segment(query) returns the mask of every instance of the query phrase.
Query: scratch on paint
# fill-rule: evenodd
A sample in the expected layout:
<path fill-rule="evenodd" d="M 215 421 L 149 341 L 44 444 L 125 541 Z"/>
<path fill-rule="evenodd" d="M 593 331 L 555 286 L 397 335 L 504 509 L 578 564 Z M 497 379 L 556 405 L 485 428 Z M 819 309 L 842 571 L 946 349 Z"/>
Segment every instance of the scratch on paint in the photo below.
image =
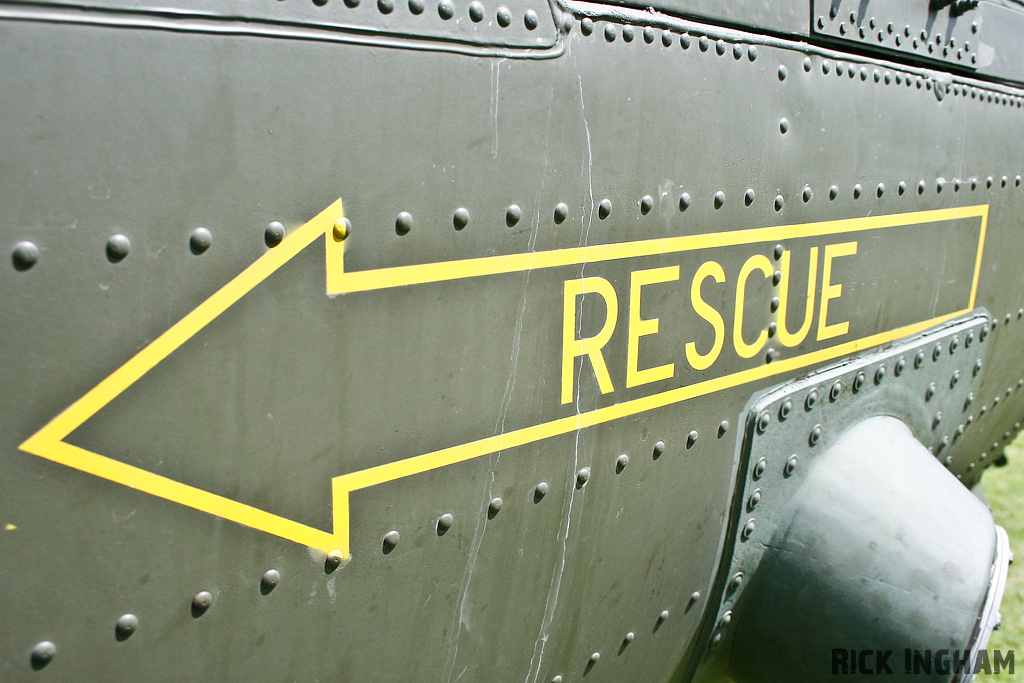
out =
<path fill-rule="evenodd" d="M 579 463 L 580 430 L 575 432 L 574 459 L 567 478 L 569 490 L 568 509 L 565 516 L 565 526 L 561 533 L 562 547 L 558 565 L 553 572 L 546 601 L 543 619 L 526 679 L 526 683 L 536 683 L 540 675 L 544 653 L 550 635 L 549 630 L 553 622 L 558 601 L 561 582 L 565 571 L 568 541 L 571 528 L 573 505 L 575 501 L 575 476 Z M 587 148 L 586 166 L 581 171 L 581 177 L 585 172 L 588 184 L 589 200 L 581 217 L 581 235 L 579 245 L 583 246 L 587 243 L 592 222 L 594 207 L 593 178 L 593 162 L 590 131 L 585 112 L 585 102 L 582 79 L 574 56 L 573 59 L 579 85 L 581 117 L 586 138 Z M 583 368 L 580 364 L 580 373 L 577 377 L 575 406 L 577 414 L 581 413 L 580 398 L 580 377 Z M 577 313 L 578 326 L 576 332 L 579 338 L 582 322 L 582 308 L 584 295 L 579 298 Z M 586 264 L 585 260 L 579 270 L 582 278 Z"/>

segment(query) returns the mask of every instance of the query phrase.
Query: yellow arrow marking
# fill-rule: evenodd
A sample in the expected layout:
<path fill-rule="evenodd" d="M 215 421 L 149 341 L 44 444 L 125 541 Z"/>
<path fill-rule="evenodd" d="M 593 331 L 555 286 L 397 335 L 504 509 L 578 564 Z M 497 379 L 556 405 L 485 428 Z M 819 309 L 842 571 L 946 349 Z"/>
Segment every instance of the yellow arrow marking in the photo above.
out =
<path fill-rule="evenodd" d="M 344 242 L 333 239 L 333 223 L 343 215 L 341 198 L 256 261 L 21 445 L 22 450 L 124 485 L 319 550 L 349 557 L 349 496 L 354 491 L 670 405 L 754 381 L 800 369 L 905 337 L 974 309 L 988 217 L 987 205 L 658 239 L 396 267 L 346 273 L 344 269 Z M 325 236 L 327 294 L 339 294 L 554 267 L 815 236 L 854 232 L 973 217 L 982 219 L 968 306 L 964 309 L 813 352 L 698 383 L 332 478 L 334 533 L 328 533 L 134 467 L 64 442 L 67 436 L 252 289 L 319 237 Z"/>

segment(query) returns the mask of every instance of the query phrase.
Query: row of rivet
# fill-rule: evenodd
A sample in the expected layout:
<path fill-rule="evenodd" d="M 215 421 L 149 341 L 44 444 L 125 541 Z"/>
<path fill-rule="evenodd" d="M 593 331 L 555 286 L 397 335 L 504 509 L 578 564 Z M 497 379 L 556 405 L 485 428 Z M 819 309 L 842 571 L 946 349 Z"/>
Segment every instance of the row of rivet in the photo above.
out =
<path fill-rule="evenodd" d="M 994 396 L 990 404 L 982 405 L 978 411 L 977 417 L 972 413 L 967 415 L 966 419 L 958 425 L 953 434 L 952 441 L 957 441 L 976 420 L 980 421 L 987 414 L 1001 404 L 1001 396 Z M 993 442 L 990 451 L 982 451 L 976 461 L 968 462 L 967 469 L 970 473 L 979 465 L 983 464 L 987 467 L 995 463 L 1001 456 L 999 442 Z M 1024 308 L 1019 308 L 1014 316 L 1013 312 L 1005 314 L 1003 321 L 1004 325 L 1009 325 L 1013 319 L 1024 322 Z M 1014 392 L 1024 388 L 1024 378 L 1019 378 L 1015 385 L 1008 386 L 1002 398 L 1010 398 Z M 961 411 L 967 414 L 977 398 L 972 391 L 966 398 Z M 1008 431 L 1004 432 L 1003 446 L 1010 444 L 1016 431 L 1020 430 L 1021 423 L 1017 422 L 1014 426 L 1014 432 Z M 980 360 L 975 363 L 972 371 L 974 376 L 978 375 L 983 367 Z M 953 464 L 953 456 L 946 456 L 943 462 L 949 469 Z M 991 330 L 996 330 L 999 322 L 992 320 Z M 950 443 L 948 437 L 943 438 L 944 445 Z M 963 475 L 958 473 L 957 478 L 962 479 Z M 987 329 L 982 331 L 987 334 Z"/>
<path fill-rule="evenodd" d="M 396 548 L 402 537 L 398 530 L 392 529 L 384 535 L 382 543 L 382 552 L 387 555 Z M 449 513 L 444 513 L 437 519 L 435 527 L 438 536 L 444 536 L 454 524 L 454 516 Z M 585 488 L 591 477 L 591 467 L 581 467 L 576 474 L 575 486 L 578 490 Z M 546 497 L 550 488 L 546 481 L 542 481 L 533 488 L 533 503 L 538 504 Z M 489 501 L 487 514 L 489 519 L 494 519 L 504 507 L 504 503 L 501 497 L 494 497 Z M 617 456 L 614 467 L 616 474 L 621 474 L 630 463 L 629 454 L 624 453 Z M 659 440 L 654 445 L 652 451 L 652 460 L 658 460 L 664 455 L 666 448 L 665 442 Z M 698 431 L 694 429 L 687 434 L 686 443 L 686 450 L 693 449 L 699 437 Z M 718 438 L 722 438 L 726 433 L 729 427 L 729 422 L 724 420 L 719 424 L 717 432 Z"/>
<path fill-rule="evenodd" d="M 584 667 L 583 676 L 588 675 L 601 658 L 601 654 L 598 650 L 589 655 Z M 636 639 L 636 632 L 631 631 L 626 633 L 619 645 L 618 655 L 622 655 L 630 644 Z M 655 621 L 653 632 L 657 632 L 660 628 L 668 619 L 670 615 L 669 610 L 664 610 L 660 612 Z M 687 610 L 700 599 L 700 592 L 695 592 L 691 595 L 690 604 Z M 551 683 L 564 683 L 564 677 L 560 674 L 551 678 Z"/>
<path fill-rule="evenodd" d="M 841 20 L 838 27 L 839 35 L 874 41 L 883 44 L 891 38 L 895 45 L 904 49 L 908 46 L 915 50 L 926 50 L 931 55 L 941 48 L 942 56 L 949 57 L 955 54 L 957 61 L 962 61 L 969 54 L 972 65 L 977 63 L 977 56 L 972 50 L 970 42 L 966 41 L 963 46 L 957 47 L 956 38 L 951 36 L 944 47 L 942 34 L 931 36 L 928 30 L 922 30 L 918 33 L 913 30 L 910 25 L 905 25 L 902 34 L 896 30 L 895 22 L 889 22 L 884 29 L 880 27 L 880 23 L 873 16 L 869 20 L 867 28 L 860 24 L 856 13 L 850 13 L 847 24 L 846 19 Z M 838 17 L 838 8 L 834 5 L 830 11 L 828 21 L 836 21 Z M 819 16 L 816 21 L 819 30 L 824 29 L 827 23 L 825 16 Z M 971 22 L 971 34 L 978 34 L 978 22 Z"/>
<path fill-rule="evenodd" d="M 486 11 L 483 4 L 477 0 L 473 0 L 468 6 L 467 11 L 469 17 L 475 24 L 484 21 Z M 440 18 L 446 21 L 452 19 L 455 15 L 456 9 L 453 0 L 439 0 L 437 7 L 437 12 Z M 506 6 L 499 6 L 494 14 L 498 25 L 503 28 L 508 28 L 512 22 L 512 13 Z M 529 8 L 523 15 L 524 26 L 531 31 L 537 28 L 539 24 L 539 16 L 535 10 Z M 377 0 L 377 8 L 380 13 L 387 15 L 392 13 L 396 9 L 395 0 Z M 425 0 L 408 0 L 408 8 L 411 14 L 420 15 L 426 10 Z M 357 8 L 362 0 L 344 0 L 344 5 L 351 9 Z M 322 7 L 326 5 L 329 0 L 313 0 L 313 4 Z"/>
<path fill-rule="evenodd" d="M 41 251 L 37 243 L 23 239 L 14 245 L 11 254 L 13 268 L 23 272 L 33 267 L 41 259 Z M 106 245 L 106 256 L 111 263 L 118 263 L 126 259 L 131 250 L 131 242 L 127 235 L 118 232 L 110 237 Z M 190 251 L 196 255 L 204 254 L 212 244 L 212 234 L 206 227 L 198 227 L 191 233 L 188 243 Z M 275 247 L 283 241 L 286 231 L 282 223 L 273 220 L 264 231 L 264 241 L 268 247 Z M 409 234 L 415 222 L 411 213 L 404 211 L 398 214 L 395 223 L 395 231 L 400 236 Z M 471 218 L 468 208 L 460 207 L 453 212 L 452 225 L 459 232 L 469 225 Z M 520 205 L 512 204 L 505 211 L 505 225 L 512 228 L 521 220 L 523 213 Z M 340 242 L 350 234 L 351 222 L 345 217 L 334 228 L 334 238 Z M 966 181 L 956 178 L 952 180 L 953 191 L 958 192 L 968 184 L 973 192 L 981 185 L 978 177 L 972 177 Z M 570 208 L 564 203 L 557 203 L 553 212 L 553 223 L 560 224 L 568 218 Z M 652 195 L 644 195 L 637 204 L 641 215 L 648 215 L 655 205 Z M 598 217 L 603 221 L 612 214 L 612 201 L 605 197 L 598 204 Z M 678 200 L 679 212 L 685 211 L 692 205 L 692 196 L 687 192 L 682 192 Z M 714 192 L 712 202 L 715 209 L 721 209 L 726 201 L 726 193 L 721 190 Z M 753 188 L 747 188 L 742 196 L 747 207 L 754 203 L 757 194 Z M 810 185 L 805 185 L 800 193 L 803 203 L 810 203 L 814 193 Z M 774 209 L 780 212 L 784 206 L 785 197 L 778 193 L 774 200 Z M 942 193 L 948 181 L 940 176 L 935 183 L 936 194 Z M 855 183 L 852 190 L 854 200 L 863 197 L 863 185 Z M 840 191 L 838 185 L 831 185 L 828 194 L 830 200 L 838 199 Z M 780 119 L 780 133 L 786 134 L 790 127 L 787 118 Z M 874 193 L 880 198 L 886 193 L 885 183 L 878 183 Z M 903 196 L 908 188 L 906 181 L 899 181 L 897 188 L 898 195 Z M 989 190 L 997 184 L 995 177 L 989 175 L 984 183 Z M 1003 189 L 1010 185 L 1010 176 L 1003 175 L 998 183 Z M 928 185 L 924 179 L 917 184 L 918 194 L 924 194 Z M 1022 187 L 1022 175 L 1015 175 L 1012 186 Z"/>
<path fill-rule="evenodd" d="M 821 75 L 828 75 L 834 71 L 837 76 L 847 75 L 852 80 L 859 75 L 861 81 L 866 82 L 870 76 L 874 83 L 904 85 L 909 88 L 915 85 L 918 89 L 933 90 L 933 79 L 903 72 L 884 70 L 873 68 L 870 72 L 867 66 L 858 67 L 854 64 L 847 64 L 841 61 L 832 62 L 828 59 L 822 59 L 820 63 Z M 971 98 L 1011 107 L 1024 108 L 1024 97 L 1016 96 L 958 83 L 954 83 L 946 87 L 940 94 L 952 93 L 953 95 Z M 806 56 L 803 61 L 804 72 L 811 72 L 813 68 L 813 60 Z M 778 70 L 779 80 L 785 80 L 788 76 L 788 68 L 781 64 Z"/>
<path fill-rule="evenodd" d="M 57 655 L 57 646 L 51 641 L 46 640 L 38 643 L 32 648 L 30 655 L 30 662 L 33 668 L 37 670 L 41 669 L 50 663 Z M 135 614 L 127 613 L 122 615 L 115 621 L 114 630 L 114 636 L 117 641 L 125 641 L 138 630 L 140 623 L 139 619 Z M 209 590 L 203 590 L 196 593 L 190 601 L 190 610 L 193 617 L 198 618 L 207 612 L 214 603 L 214 596 Z M 268 595 L 280 582 L 281 576 L 278 570 L 272 569 L 265 572 L 261 577 L 259 589 L 262 595 Z"/>

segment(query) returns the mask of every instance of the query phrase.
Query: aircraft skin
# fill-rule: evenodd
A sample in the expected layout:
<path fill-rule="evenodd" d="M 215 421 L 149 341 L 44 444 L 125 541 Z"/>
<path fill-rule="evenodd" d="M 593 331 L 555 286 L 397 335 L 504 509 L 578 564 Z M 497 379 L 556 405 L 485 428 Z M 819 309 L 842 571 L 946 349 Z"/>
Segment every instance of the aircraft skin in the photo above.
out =
<path fill-rule="evenodd" d="M 984 649 L 999 603 L 1009 548 L 971 491 L 1019 431 L 1024 408 L 1024 266 L 1024 49 L 1018 45 L 1024 9 L 1012 1 L 913 6 L 851 0 L 711 3 L 670 0 L 652 7 L 534 0 L 263 0 L 236 4 L 217 0 L 4 0 L 0 6 L 0 222 L 10 261 L 0 271 L 2 317 L 0 678 L 4 680 L 560 681 L 830 680 L 833 648 Z"/>

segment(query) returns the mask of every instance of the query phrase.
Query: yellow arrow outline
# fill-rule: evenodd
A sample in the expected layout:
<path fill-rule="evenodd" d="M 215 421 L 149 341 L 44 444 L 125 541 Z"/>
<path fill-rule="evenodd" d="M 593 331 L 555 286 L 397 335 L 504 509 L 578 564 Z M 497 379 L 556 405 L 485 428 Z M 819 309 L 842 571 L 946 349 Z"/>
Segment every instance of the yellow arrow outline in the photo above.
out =
<path fill-rule="evenodd" d="M 19 449 L 78 470 L 328 553 L 349 557 L 349 494 L 354 491 L 666 406 L 739 385 L 796 370 L 899 339 L 973 310 L 975 303 L 988 218 L 988 205 L 984 205 L 649 240 L 376 269 L 349 273 L 344 272 L 344 242 L 333 238 L 333 225 L 344 216 L 340 198 L 260 258 L 24 442 Z M 115 460 L 64 442 L 66 437 L 184 343 L 321 235 L 325 238 L 327 293 L 331 295 L 554 267 L 813 236 L 857 232 L 972 217 L 982 219 L 968 307 L 941 316 L 791 358 L 636 399 L 332 478 L 334 533 L 328 533 Z"/>

